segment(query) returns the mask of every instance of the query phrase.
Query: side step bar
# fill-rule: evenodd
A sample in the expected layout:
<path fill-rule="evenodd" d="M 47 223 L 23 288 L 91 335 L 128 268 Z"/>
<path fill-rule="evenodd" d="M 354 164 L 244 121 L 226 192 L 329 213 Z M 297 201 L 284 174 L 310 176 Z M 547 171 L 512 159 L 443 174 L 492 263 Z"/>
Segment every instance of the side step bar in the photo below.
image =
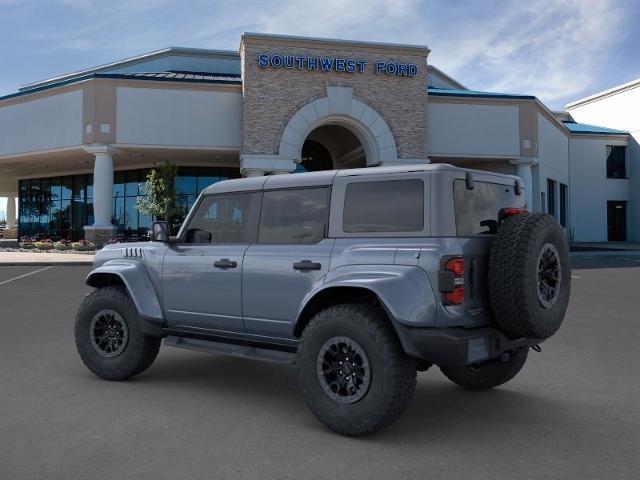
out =
<path fill-rule="evenodd" d="M 295 362 L 295 353 L 286 351 L 276 350 L 247 345 L 241 345 L 207 340 L 176 336 L 171 335 L 164 338 L 164 344 L 170 346 L 192 350 L 216 354 L 246 358 L 284 364 L 291 364 Z"/>

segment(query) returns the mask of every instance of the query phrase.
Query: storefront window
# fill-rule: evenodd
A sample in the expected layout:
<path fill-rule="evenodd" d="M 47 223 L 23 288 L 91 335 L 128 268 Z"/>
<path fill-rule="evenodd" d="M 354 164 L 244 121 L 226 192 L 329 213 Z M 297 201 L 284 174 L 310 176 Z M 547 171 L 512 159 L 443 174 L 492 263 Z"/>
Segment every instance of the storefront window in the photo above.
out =
<path fill-rule="evenodd" d="M 93 175 L 75 175 L 61 177 L 21 180 L 19 186 L 19 228 L 21 236 L 36 236 L 44 238 L 77 240 L 84 237 L 84 225 L 93 225 Z M 144 195 L 146 179 L 149 169 L 141 169 L 115 172 L 113 190 L 113 223 L 116 228 L 115 236 L 123 240 L 147 240 L 148 230 L 153 219 L 138 212 L 135 207 L 138 197 Z M 221 180 L 240 177 L 239 170 L 232 168 L 192 167 L 180 167 L 175 182 L 178 204 L 182 213 L 174 220 L 174 227 L 176 231 L 201 191 L 208 186 Z"/>

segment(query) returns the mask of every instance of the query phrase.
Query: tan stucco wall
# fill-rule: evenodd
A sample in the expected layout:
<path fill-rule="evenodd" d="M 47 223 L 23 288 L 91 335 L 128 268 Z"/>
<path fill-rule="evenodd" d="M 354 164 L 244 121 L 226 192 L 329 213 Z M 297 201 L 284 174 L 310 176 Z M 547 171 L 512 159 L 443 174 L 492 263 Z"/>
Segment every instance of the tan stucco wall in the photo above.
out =
<path fill-rule="evenodd" d="M 399 47 L 395 49 L 371 44 L 334 44 L 300 40 L 290 41 L 270 38 L 242 37 L 241 52 L 243 75 L 243 102 L 242 151 L 246 154 L 277 154 L 283 131 L 292 115 L 309 102 L 327 96 L 327 86 L 353 87 L 353 97 L 363 102 L 378 112 L 389 125 L 396 144 L 399 158 L 426 158 L 427 154 L 427 99 L 426 82 L 428 49 L 412 49 Z M 258 55 L 262 53 L 288 55 L 355 59 L 368 61 L 365 73 L 345 73 L 278 68 L 262 68 L 258 66 Z M 414 64 L 419 68 L 415 77 L 390 76 L 385 74 L 375 75 L 375 64 L 379 61 Z"/>

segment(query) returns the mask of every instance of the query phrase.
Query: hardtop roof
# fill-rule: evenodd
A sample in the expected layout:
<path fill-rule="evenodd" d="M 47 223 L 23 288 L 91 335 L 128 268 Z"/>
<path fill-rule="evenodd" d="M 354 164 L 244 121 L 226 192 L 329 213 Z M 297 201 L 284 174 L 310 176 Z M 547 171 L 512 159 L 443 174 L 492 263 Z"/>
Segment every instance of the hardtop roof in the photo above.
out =
<path fill-rule="evenodd" d="M 395 174 L 426 171 L 448 171 L 473 172 L 484 175 L 489 175 L 509 179 L 518 178 L 514 176 L 485 171 L 458 167 L 448 164 L 416 164 L 412 165 L 385 166 L 323 171 L 244 178 L 231 179 L 218 182 L 205 188 L 203 194 L 227 193 L 243 191 L 249 191 L 288 188 L 326 186 L 332 185 L 335 177 L 347 177 Z"/>

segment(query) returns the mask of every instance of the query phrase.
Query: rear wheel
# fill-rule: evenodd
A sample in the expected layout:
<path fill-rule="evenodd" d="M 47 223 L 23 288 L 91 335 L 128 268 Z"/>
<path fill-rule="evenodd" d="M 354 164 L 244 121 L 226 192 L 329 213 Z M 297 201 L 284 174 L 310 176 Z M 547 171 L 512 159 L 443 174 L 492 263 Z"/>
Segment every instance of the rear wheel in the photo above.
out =
<path fill-rule="evenodd" d="M 89 370 L 101 378 L 109 380 L 124 380 L 145 371 L 154 361 L 159 351 L 161 339 L 143 335 L 139 328 L 139 319 L 136 309 L 124 288 L 112 286 L 97 289 L 85 298 L 80 307 L 76 317 L 75 332 L 76 348 L 82 360 Z"/>
<path fill-rule="evenodd" d="M 492 360 L 475 366 L 463 367 L 459 366 L 455 367 L 441 367 L 441 370 L 447 378 L 461 387 L 468 390 L 483 390 L 499 386 L 507 382 L 516 376 L 524 366 L 528 355 L 528 346 L 506 354 L 501 358 Z"/>
<path fill-rule="evenodd" d="M 297 356 L 297 376 L 299 388 L 307 404 L 319 421 L 332 430 L 348 436 L 358 436 L 384 428 L 398 419 L 405 411 L 413 395 L 416 384 L 416 361 L 405 354 L 393 329 L 383 312 L 369 304 L 345 304 L 327 308 L 314 316 L 303 333 Z"/>

